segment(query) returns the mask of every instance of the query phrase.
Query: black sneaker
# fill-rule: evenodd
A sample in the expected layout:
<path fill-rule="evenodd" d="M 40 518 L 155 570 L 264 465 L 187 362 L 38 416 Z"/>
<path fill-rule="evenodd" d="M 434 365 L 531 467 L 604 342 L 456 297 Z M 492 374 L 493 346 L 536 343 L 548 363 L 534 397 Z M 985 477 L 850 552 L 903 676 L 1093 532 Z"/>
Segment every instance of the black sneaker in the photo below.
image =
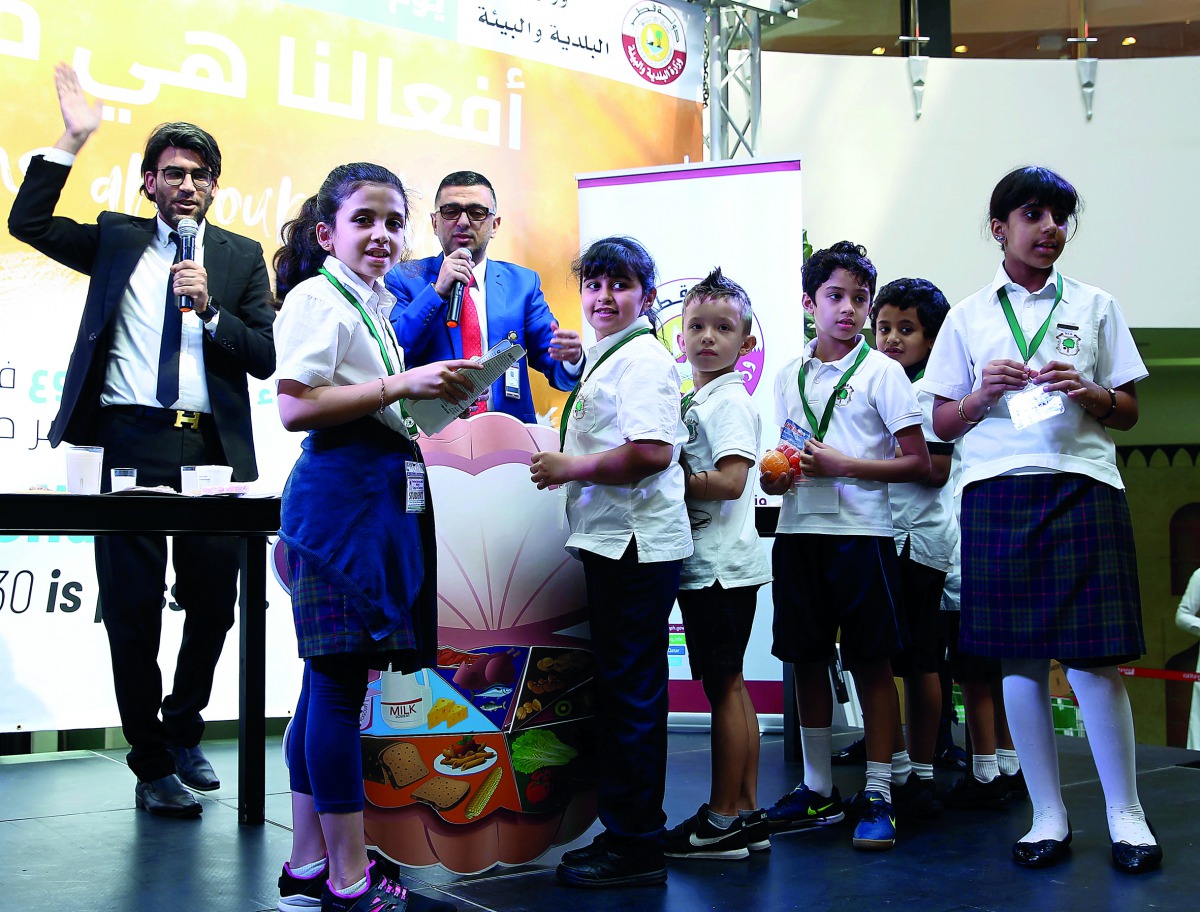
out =
<path fill-rule="evenodd" d="M 363 894 L 351 898 L 340 897 L 333 893 L 326 882 L 320 905 L 322 912 L 458 912 L 454 904 L 413 893 L 398 882 L 373 871 L 375 863 L 370 862 L 367 868 L 368 887 Z"/>
<path fill-rule="evenodd" d="M 986 783 L 978 781 L 970 771 L 958 778 L 943 795 L 942 800 L 945 806 L 958 809 L 978 809 L 1001 810 L 1005 807 L 1009 794 L 1009 789 L 1002 776 L 998 776 Z"/>
<path fill-rule="evenodd" d="M 1009 775 L 1001 774 L 1001 779 L 1005 782 L 1010 800 L 1022 800 L 1028 798 L 1028 791 L 1022 769 L 1018 769 L 1016 773 Z"/>
<path fill-rule="evenodd" d="M 673 858 L 725 859 L 741 859 L 749 856 L 744 821 L 739 817 L 726 829 L 720 829 L 709 820 L 709 805 L 703 804 L 694 816 L 665 833 L 662 841 L 663 855 Z"/>
<path fill-rule="evenodd" d="M 560 859 L 563 864 L 572 865 L 591 860 L 604 855 L 608 850 L 608 831 L 601 831 L 590 844 L 565 852 Z"/>
<path fill-rule="evenodd" d="M 318 873 L 307 878 L 298 877 L 292 874 L 289 864 L 285 863 L 278 881 L 280 898 L 276 908 L 281 912 L 308 912 L 321 909 L 321 900 L 328 873 L 327 865 Z"/>
<path fill-rule="evenodd" d="M 820 796 L 806 785 L 802 784 L 781 798 L 771 807 L 765 811 L 771 833 L 786 832 L 835 824 L 842 821 L 845 816 L 838 788 L 834 786 L 829 797 Z"/>
<path fill-rule="evenodd" d="M 850 765 L 865 764 L 866 758 L 865 736 L 854 741 L 846 747 L 831 754 L 831 761 L 833 765 Z"/>
<path fill-rule="evenodd" d="M 940 818 L 944 811 L 944 804 L 940 793 L 932 779 L 923 779 L 911 772 L 904 784 L 900 786 L 891 786 L 892 800 L 897 816 L 902 819 L 911 819 L 926 820 Z"/>
<path fill-rule="evenodd" d="M 766 809 L 759 808 L 743 818 L 748 850 L 754 852 L 769 851 L 771 847 L 769 837 L 770 827 Z"/>
<path fill-rule="evenodd" d="M 564 861 L 557 866 L 556 876 L 559 881 L 572 886 L 592 888 L 650 885 L 663 884 L 667 879 L 667 872 L 662 852 L 644 847 L 633 851 L 620 853 L 601 847 L 598 852 L 577 861 Z"/>

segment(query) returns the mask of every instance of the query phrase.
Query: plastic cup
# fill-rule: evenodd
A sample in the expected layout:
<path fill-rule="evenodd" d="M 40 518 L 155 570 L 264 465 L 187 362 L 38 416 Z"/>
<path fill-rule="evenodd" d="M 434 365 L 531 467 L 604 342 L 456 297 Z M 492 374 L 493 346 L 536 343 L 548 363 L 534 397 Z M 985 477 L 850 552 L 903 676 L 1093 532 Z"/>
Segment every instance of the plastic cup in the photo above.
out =
<path fill-rule="evenodd" d="M 73 494 L 100 494 L 104 451 L 102 447 L 86 446 L 71 446 L 67 448 L 65 457 L 67 480 L 67 492 Z"/>
<path fill-rule="evenodd" d="M 115 492 L 127 489 L 136 485 L 137 477 L 137 468 L 113 468 L 110 473 L 111 477 L 111 491 Z"/>
<path fill-rule="evenodd" d="M 198 466 L 181 466 L 181 486 L 180 490 L 182 494 L 190 494 L 195 492 L 200 486 L 198 478 Z"/>

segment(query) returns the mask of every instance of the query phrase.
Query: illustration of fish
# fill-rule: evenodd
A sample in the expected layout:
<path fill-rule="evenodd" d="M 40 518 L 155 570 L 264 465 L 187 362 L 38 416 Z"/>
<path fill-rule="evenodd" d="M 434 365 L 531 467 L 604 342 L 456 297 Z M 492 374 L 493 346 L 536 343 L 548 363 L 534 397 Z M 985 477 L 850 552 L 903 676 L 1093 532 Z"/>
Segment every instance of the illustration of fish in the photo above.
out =
<path fill-rule="evenodd" d="M 513 691 L 512 687 L 497 684 L 475 694 L 475 698 L 491 698 L 498 699 L 510 695 Z"/>
<path fill-rule="evenodd" d="M 492 712 L 504 709 L 506 704 L 494 701 L 490 701 L 483 704 L 478 707 L 482 712 Z"/>

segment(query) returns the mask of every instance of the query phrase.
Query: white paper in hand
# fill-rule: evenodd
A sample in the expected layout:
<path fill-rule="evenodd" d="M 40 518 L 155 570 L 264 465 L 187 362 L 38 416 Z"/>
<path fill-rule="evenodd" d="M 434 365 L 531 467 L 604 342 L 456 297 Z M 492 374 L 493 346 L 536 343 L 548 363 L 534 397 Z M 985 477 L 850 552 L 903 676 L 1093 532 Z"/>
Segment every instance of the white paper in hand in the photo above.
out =
<path fill-rule="evenodd" d="M 428 436 L 439 432 L 461 415 L 470 404 L 486 393 L 491 384 L 501 377 L 509 367 L 521 360 L 526 354 L 525 348 L 505 339 L 488 351 L 483 357 L 483 368 L 479 370 L 464 370 L 463 374 L 471 383 L 471 398 L 463 402 L 449 402 L 440 399 L 430 400 L 404 400 L 404 408 L 416 422 L 422 433 Z"/>

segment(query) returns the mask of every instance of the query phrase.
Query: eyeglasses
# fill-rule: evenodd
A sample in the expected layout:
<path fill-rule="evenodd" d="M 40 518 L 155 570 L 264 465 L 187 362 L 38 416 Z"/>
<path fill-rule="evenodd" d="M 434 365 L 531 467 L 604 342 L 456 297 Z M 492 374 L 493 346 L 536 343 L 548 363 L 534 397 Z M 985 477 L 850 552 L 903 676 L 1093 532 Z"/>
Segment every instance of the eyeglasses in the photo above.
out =
<path fill-rule="evenodd" d="M 174 167 L 168 168 L 159 169 L 165 183 L 170 186 L 175 187 L 181 186 L 186 176 L 190 176 L 193 184 L 198 189 L 207 189 L 215 179 L 210 171 L 200 169 L 189 171 Z"/>
<path fill-rule="evenodd" d="M 456 204 L 449 204 L 438 207 L 437 211 L 442 219 L 448 222 L 457 222 L 465 211 L 469 220 L 474 223 L 478 223 L 495 214 L 495 212 L 482 205 L 472 205 L 464 207 Z"/>

